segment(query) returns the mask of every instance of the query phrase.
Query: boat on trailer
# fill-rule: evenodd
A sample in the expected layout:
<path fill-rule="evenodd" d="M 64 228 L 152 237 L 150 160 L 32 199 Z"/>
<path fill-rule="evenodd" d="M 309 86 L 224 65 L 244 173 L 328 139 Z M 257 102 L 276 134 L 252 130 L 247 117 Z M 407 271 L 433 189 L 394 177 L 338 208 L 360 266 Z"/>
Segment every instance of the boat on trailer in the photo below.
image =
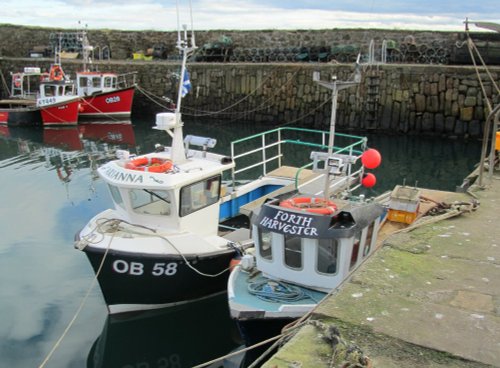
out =
<path fill-rule="evenodd" d="M 80 99 L 76 94 L 75 84 L 64 76 L 58 63 L 52 65 L 49 73 L 42 73 L 39 67 L 26 67 L 22 72 L 12 73 L 11 92 L 9 99 L 0 100 L 0 124 L 11 126 L 65 126 L 77 124 L 80 105 Z"/>
<path fill-rule="evenodd" d="M 351 86 L 348 82 L 322 82 L 316 74 L 313 78 L 322 85 L 332 89 L 332 115 L 327 152 L 311 152 L 312 171 L 319 174 L 324 186 L 315 187 L 305 183 L 298 185 L 295 191 L 274 194 L 262 201 L 246 205 L 245 209 L 251 214 L 251 230 L 254 246 L 231 272 L 228 282 L 228 301 L 231 317 L 236 320 L 246 345 L 249 346 L 281 333 L 282 328 L 312 310 L 321 300 L 341 286 L 366 259 L 372 255 L 376 248 L 377 236 L 387 210 L 379 203 L 354 194 L 361 184 L 370 187 L 375 184 L 374 175 L 365 171 L 376 167 L 382 162 L 378 151 L 366 148 L 366 139 L 361 138 L 344 147 L 333 147 L 333 138 L 342 136 L 335 132 L 335 109 L 338 89 Z"/>

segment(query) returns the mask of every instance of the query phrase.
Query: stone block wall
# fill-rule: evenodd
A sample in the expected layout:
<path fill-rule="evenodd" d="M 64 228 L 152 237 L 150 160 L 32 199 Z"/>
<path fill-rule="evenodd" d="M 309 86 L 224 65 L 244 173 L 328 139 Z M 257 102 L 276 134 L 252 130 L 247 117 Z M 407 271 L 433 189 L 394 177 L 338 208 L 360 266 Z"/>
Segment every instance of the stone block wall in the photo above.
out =
<path fill-rule="evenodd" d="M 339 92 L 337 122 L 340 130 L 363 130 L 407 134 L 430 134 L 448 136 L 465 136 L 480 137 L 487 114 L 486 102 L 481 89 L 493 104 L 500 102 L 498 91 L 484 71 L 480 72 L 481 86 L 474 67 L 462 66 L 386 65 L 363 66 L 362 81 L 358 86 Z M 300 125 L 315 128 L 326 128 L 330 122 L 331 102 L 331 91 L 316 84 L 312 79 L 313 71 L 320 71 L 322 79 L 329 80 L 335 75 L 339 81 L 350 77 L 354 70 L 353 65 L 341 64 L 307 63 L 302 64 L 238 63 L 194 63 L 189 66 L 193 88 L 183 100 L 183 113 L 186 118 L 204 119 L 211 118 L 229 121 L 244 121 L 278 125 Z M 163 61 L 112 61 L 94 63 L 99 70 L 123 73 L 137 71 L 137 81 L 140 88 L 136 93 L 136 111 L 145 110 L 152 112 L 162 111 L 161 107 L 143 94 L 141 89 L 154 96 L 166 96 L 176 100 L 180 63 Z M 17 71 L 26 66 L 38 66 L 49 69 L 51 59 L 32 59 L 0 58 L 0 68 L 6 81 L 10 83 L 9 71 Z M 71 74 L 81 67 L 79 61 L 64 61 L 63 68 Z M 498 86 L 500 82 L 500 67 L 493 67 L 488 70 Z"/>

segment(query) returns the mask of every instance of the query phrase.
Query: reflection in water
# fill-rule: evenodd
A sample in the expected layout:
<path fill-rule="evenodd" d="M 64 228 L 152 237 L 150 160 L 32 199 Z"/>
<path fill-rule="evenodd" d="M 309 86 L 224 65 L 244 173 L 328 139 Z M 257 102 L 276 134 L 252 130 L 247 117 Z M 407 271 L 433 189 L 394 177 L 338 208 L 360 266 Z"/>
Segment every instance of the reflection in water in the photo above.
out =
<path fill-rule="evenodd" d="M 114 157 L 117 148 L 130 148 L 135 146 L 135 137 L 133 127 L 130 121 L 112 122 L 103 121 L 98 123 L 81 125 L 73 127 L 48 127 L 42 128 L 28 127 L 10 127 L 2 126 L 0 130 L 0 137 L 17 144 L 17 150 L 12 150 L 10 158 L 20 154 L 26 159 L 42 159 L 49 170 L 55 169 L 58 177 L 62 182 L 69 182 L 74 171 L 83 168 L 91 168 L 94 178 L 98 178 L 95 170 L 99 164 Z M 3 156 L 6 152 L 2 151 Z"/>
<path fill-rule="evenodd" d="M 200 364 L 225 355 L 241 344 L 240 338 L 235 324 L 229 317 L 226 295 L 222 294 L 209 299 L 176 307 L 152 311 L 108 316 L 101 334 L 92 346 L 88 355 L 87 368 L 138 367 L 154 367 L 185 368 Z M 238 368 L 242 357 L 237 356 L 229 361 L 216 363 L 211 367 Z"/>

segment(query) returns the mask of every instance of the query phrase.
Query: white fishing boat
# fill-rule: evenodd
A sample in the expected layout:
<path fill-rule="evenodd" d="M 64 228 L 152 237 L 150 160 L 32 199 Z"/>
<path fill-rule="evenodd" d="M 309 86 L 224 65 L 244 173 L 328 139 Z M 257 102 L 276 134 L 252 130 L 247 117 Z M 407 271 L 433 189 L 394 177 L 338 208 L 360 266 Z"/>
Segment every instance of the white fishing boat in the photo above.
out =
<path fill-rule="evenodd" d="M 95 272 L 110 313 L 159 308 L 193 301 L 226 291 L 229 265 L 236 252 L 246 246 L 250 238 L 248 229 L 220 228 L 219 221 L 231 218 L 240 213 L 239 208 L 246 203 L 279 188 L 295 183 L 295 176 L 270 175 L 258 176 L 258 180 L 238 182 L 235 161 L 247 154 L 229 156 L 208 152 L 217 143 L 214 139 L 189 135 L 184 137 L 180 111 L 183 92 L 188 82 L 182 79 L 179 89 L 176 113 L 161 113 L 157 115 L 155 128 L 166 131 L 172 137 L 171 146 L 158 145 L 155 152 L 138 156 L 131 155 L 126 151 L 120 151 L 119 157 L 97 168 L 99 175 L 108 184 L 114 207 L 96 215 L 76 236 L 76 247 L 86 254 Z M 178 47 L 183 56 L 180 75 L 186 76 L 186 60 L 196 48 L 193 35 L 188 40 L 185 29 L 182 42 L 179 33 Z M 222 183 L 222 176 L 225 172 L 232 177 L 231 183 Z M 265 159 L 262 164 L 264 168 L 272 159 Z M 254 168 L 249 164 L 243 171 Z"/>
<path fill-rule="evenodd" d="M 250 345 L 280 333 L 282 327 L 312 310 L 323 298 L 341 285 L 375 250 L 378 231 L 386 211 L 380 204 L 352 194 L 360 182 L 370 187 L 375 184 L 374 175 L 365 173 L 365 169 L 376 168 L 382 159 L 376 150 L 366 148 L 366 140 L 362 139 L 343 148 L 333 147 L 335 132 L 335 114 L 337 90 L 351 86 L 352 82 L 321 82 L 316 75 L 314 80 L 333 90 L 332 115 L 328 153 L 312 152 L 312 171 L 322 174 L 321 179 L 325 184 L 323 190 L 307 185 L 298 185 L 296 191 L 277 195 L 252 208 L 251 230 L 255 246 L 232 271 L 228 281 L 228 299 L 231 317 L 237 321 L 246 344 Z"/>

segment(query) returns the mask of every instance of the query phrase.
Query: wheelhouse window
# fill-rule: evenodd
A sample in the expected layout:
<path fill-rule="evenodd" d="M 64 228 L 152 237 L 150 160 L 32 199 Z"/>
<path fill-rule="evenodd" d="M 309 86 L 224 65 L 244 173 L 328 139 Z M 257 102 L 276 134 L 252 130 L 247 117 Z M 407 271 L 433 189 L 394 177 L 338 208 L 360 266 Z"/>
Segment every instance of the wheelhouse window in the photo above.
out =
<path fill-rule="evenodd" d="M 302 243 L 300 237 L 294 237 L 285 235 L 285 246 L 284 257 L 285 265 L 291 268 L 296 269 L 302 269 Z"/>
<path fill-rule="evenodd" d="M 360 243 L 362 232 L 360 231 L 354 235 L 352 251 L 351 256 L 351 258 L 349 270 L 351 270 L 356 264 L 358 260 L 359 253 Z"/>
<path fill-rule="evenodd" d="M 79 79 L 79 83 L 80 87 L 89 87 L 90 85 L 89 81 L 87 77 L 80 77 Z"/>
<path fill-rule="evenodd" d="M 108 76 L 109 77 L 105 77 L 104 80 L 103 84 L 104 88 L 114 88 L 116 83 L 115 82 L 115 78 Z"/>
<path fill-rule="evenodd" d="M 372 222 L 368 227 L 366 239 L 363 252 L 363 257 L 366 257 L 369 253 L 371 249 L 371 246 L 373 238 L 375 222 Z"/>
<path fill-rule="evenodd" d="M 317 272 L 324 274 L 334 274 L 337 272 L 338 264 L 337 266 L 338 258 L 338 241 L 335 239 L 319 239 L 318 242 L 317 267 Z"/>
<path fill-rule="evenodd" d="M 93 77 L 92 80 L 92 87 L 95 88 L 100 88 L 101 86 L 101 78 L 99 77 Z"/>
<path fill-rule="evenodd" d="M 108 185 L 112 198 L 115 204 L 124 209 L 125 209 L 124 202 L 119 190 L 116 186 L 110 185 Z"/>
<path fill-rule="evenodd" d="M 180 210 L 180 216 L 182 217 L 190 214 L 210 205 L 217 203 L 219 201 L 220 195 L 221 176 L 219 175 L 182 187 L 180 193 L 180 201 L 181 205 Z"/>
<path fill-rule="evenodd" d="M 129 189 L 129 195 L 132 208 L 137 214 L 158 215 L 170 215 L 171 211 L 171 201 L 169 192 L 160 190 Z"/>
<path fill-rule="evenodd" d="M 258 237 L 259 245 L 259 253 L 261 257 L 267 260 L 272 260 L 272 246 L 271 248 L 272 241 L 272 235 L 271 231 L 267 230 L 259 229 L 258 231 L 259 239 Z"/>
<path fill-rule="evenodd" d="M 50 85 L 45 85 L 44 88 L 44 93 L 45 97 L 55 96 L 56 94 L 56 86 Z"/>

